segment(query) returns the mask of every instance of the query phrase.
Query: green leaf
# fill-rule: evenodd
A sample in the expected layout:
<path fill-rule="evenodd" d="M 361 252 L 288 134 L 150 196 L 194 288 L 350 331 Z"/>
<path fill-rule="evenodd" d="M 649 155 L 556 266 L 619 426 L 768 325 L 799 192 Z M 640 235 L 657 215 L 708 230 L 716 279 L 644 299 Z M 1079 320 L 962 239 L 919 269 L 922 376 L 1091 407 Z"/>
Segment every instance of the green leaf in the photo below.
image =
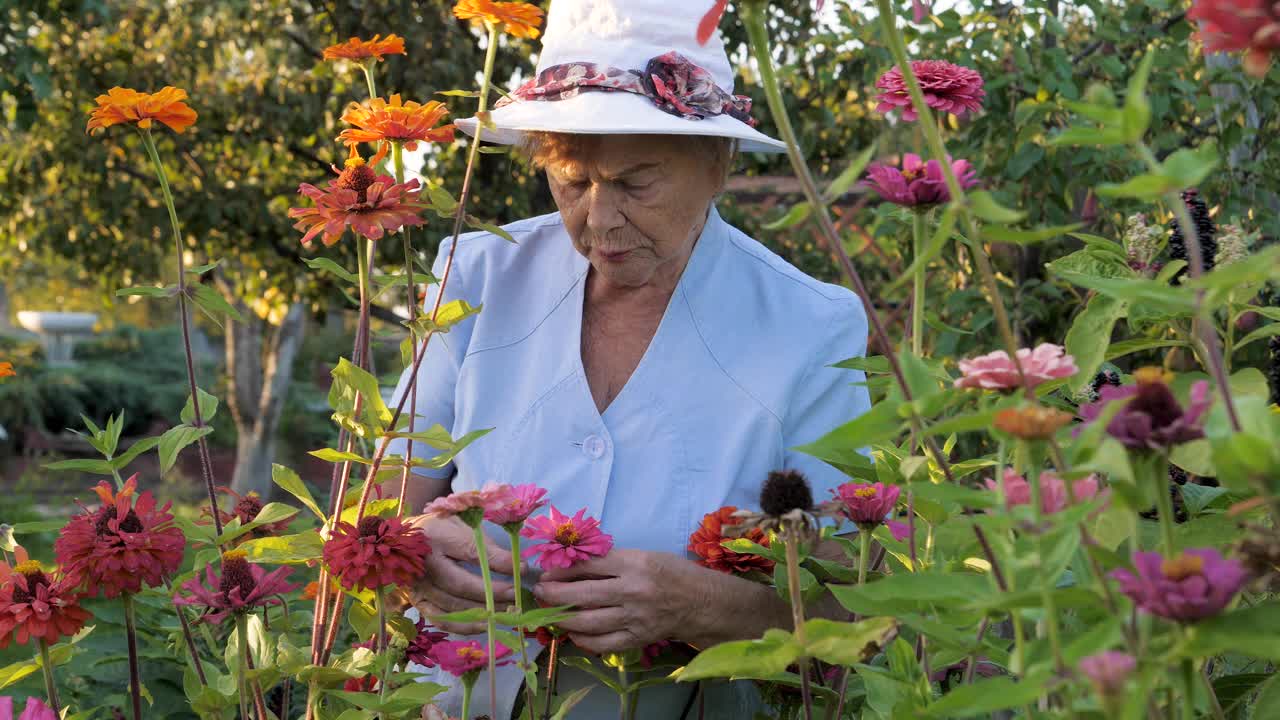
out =
<path fill-rule="evenodd" d="M 1254 330 L 1243 337 L 1233 347 L 1234 350 L 1239 350 L 1240 348 L 1260 339 L 1269 338 L 1280 334 L 1280 323 L 1271 323 Z"/>
<path fill-rule="evenodd" d="M 1131 143 L 1139 142 L 1150 125 L 1151 110 L 1146 94 L 1148 80 L 1155 57 L 1155 51 L 1148 51 L 1141 62 L 1138 69 L 1130 79 L 1123 109 L 1123 123 L 1126 140 Z"/>
<path fill-rule="evenodd" d="M 833 585 L 828 588 L 846 609 L 862 615 L 896 615 L 905 612 L 929 612 L 933 607 L 965 606 L 993 592 L 991 581 L 986 577 L 971 573 L 939 572 L 921 572 L 890 575 L 863 585 Z"/>
<path fill-rule="evenodd" d="M 280 536 L 267 537 L 250 540 L 239 545 L 238 549 L 246 551 L 250 562 L 265 564 L 295 564 L 308 563 L 318 560 L 323 554 L 323 540 L 317 531 L 310 530 L 302 533 Z"/>
<path fill-rule="evenodd" d="M 813 443 L 798 446 L 793 449 L 826 461 L 843 461 L 850 452 L 866 446 L 893 439 L 898 435 L 903 422 L 898 413 L 897 403 L 886 400 L 875 404 L 866 412 L 855 419 L 836 428 Z"/>
<path fill-rule="evenodd" d="M 369 439 L 379 438 L 388 429 L 392 419 L 392 414 L 383 401 L 377 379 L 365 370 L 342 358 L 331 373 L 333 380 L 328 397 L 329 404 L 334 411 L 332 417 L 340 426 L 359 437 Z"/>
<path fill-rule="evenodd" d="M 197 387 L 202 424 L 207 425 L 216 414 L 219 402 L 217 398 Z M 180 416 L 182 423 L 195 426 L 194 410 L 192 400 L 189 395 Z"/>
<path fill-rule="evenodd" d="M 840 174 L 830 183 L 823 193 L 824 200 L 829 203 L 841 197 L 858 181 L 873 155 L 876 149 L 877 144 L 874 140 L 870 145 L 860 152 Z"/>
<path fill-rule="evenodd" d="M 310 510 L 323 522 L 327 518 L 314 499 L 310 491 L 297 473 L 284 465 L 272 464 L 272 479 L 275 484 L 298 499 L 304 506 Z"/>
<path fill-rule="evenodd" d="M 411 323 L 406 321 L 405 325 L 410 327 L 418 337 L 424 336 L 429 332 L 437 332 L 444 333 L 463 320 L 481 312 L 483 306 L 472 306 L 464 299 L 457 299 L 441 305 L 434 320 L 428 315 L 423 315 Z"/>
<path fill-rule="evenodd" d="M 1072 127 L 1050 138 L 1046 144 L 1050 147 L 1067 146 L 1112 146 L 1126 144 L 1127 140 L 1121 127 L 1105 128 Z"/>
<path fill-rule="evenodd" d="M 569 711 L 575 706 L 580 703 L 593 688 L 589 685 L 575 691 L 564 698 L 551 718 L 551 720 L 565 720 Z"/>
<path fill-rule="evenodd" d="M 969 194 L 970 202 L 969 206 L 973 214 L 989 222 L 1006 224 L 1018 222 L 1026 216 L 1025 212 L 1011 209 L 999 204 L 988 191 L 979 190 Z"/>
<path fill-rule="evenodd" d="M 364 457 L 355 453 L 340 451 L 330 448 L 325 448 L 317 450 L 311 451 L 308 454 L 321 460 L 333 463 L 345 462 L 349 461 L 367 465 L 372 465 L 372 460 Z"/>
<path fill-rule="evenodd" d="M 1193 518 L 1202 514 L 1214 501 L 1230 492 L 1227 488 L 1197 485 L 1189 482 L 1178 487 L 1186 511 Z M 1200 451 L 1206 455 L 1208 454 L 1208 444 L 1206 441 Z"/>
<path fill-rule="evenodd" d="M 948 718 L 972 717 L 1033 703 L 1045 693 L 1045 684 L 1049 677 L 1044 672 L 1018 681 L 1005 677 L 977 680 L 973 683 L 955 688 L 925 709 L 928 717 Z"/>
<path fill-rule="evenodd" d="M 244 523 L 238 527 L 229 527 L 216 540 L 217 545 L 223 545 L 249 532 L 258 527 L 291 519 L 300 511 L 283 503 L 273 502 L 264 506 L 251 521 Z"/>
<path fill-rule="evenodd" d="M 885 647 L 898 635 L 898 623 L 893 617 L 876 617 L 850 623 L 836 622 L 819 618 L 804 622 L 806 642 L 804 652 L 807 656 L 838 665 L 850 665 L 868 661 Z"/>
<path fill-rule="evenodd" d="M 511 243 L 516 244 L 516 241 L 510 233 L 501 227 L 494 224 L 482 221 L 468 214 L 467 221 L 468 226 L 497 236 Z"/>
<path fill-rule="evenodd" d="M 790 633 L 775 628 L 767 630 L 762 639 L 723 643 L 704 650 L 685 666 L 673 673 L 678 681 L 683 682 L 713 678 L 729 678 L 741 675 L 771 674 L 784 672 L 800 655 L 800 648 Z"/>
<path fill-rule="evenodd" d="M 1090 298 L 1084 310 L 1077 315 L 1065 337 L 1066 352 L 1074 358 L 1079 371 L 1070 381 L 1072 390 L 1078 392 L 1092 380 L 1104 361 L 1116 322 L 1123 317 L 1127 308 L 1127 303 L 1099 293 Z"/>
<path fill-rule="evenodd" d="M 808 218 L 812 211 L 811 205 L 807 202 L 802 201 L 793 206 L 782 216 L 761 226 L 763 230 L 774 231 L 791 228 L 799 224 Z"/>
<path fill-rule="evenodd" d="M 1238 653 L 1264 660 L 1275 661 L 1280 659 L 1280 605 L 1273 603 L 1264 603 L 1222 614 L 1187 626 L 1187 641 L 1184 646 L 1179 648 L 1183 657 L 1202 657 L 1227 653 Z"/>
<path fill-rule="evenodd" d="M 157 444 L 162 472 L 168 472 L 173 466 L 180 451 L 195 442 L 213 432 L 213 428 L 209 426 L 197 428 L 187 425 L 179 425 L 165 432 L 160 438 Z"/>
<path fill-rule="evenodd" d="M 1194 149 L 1184 148 L 1171 153 L 1161 164 L 1162 174 L 1172 179 L 1180 189 L 1200 184 L 1219 163 L 1217 147 L 1211 143 L 1205 143 Z"/>
<path fill-rule="evenodd" d="M 185 269 L 187 273 L 197 276 L 197 277 L 206 273 L 220 265 L 222 261 L 218 260 L 210 263 Z"/>
<path fill-rule="evenodd" d="M 1178 179 L 1164 174 L 1141 174 L 1123 183 L 1118 184 L 1106 183 L 1100 185 L 1095 189 L 1098 195 L 1104 197 L 1133 198 L 1145 200 L 1153 200 L 1165 194 L 1180 189 Z"/>
<path fill-rule="evenodd" d="M 982 233 L 986 238 L 999 242 L 1012 244 L 1025 245 L 1035 244 L 1048 241 L 1081 227 L 1079 222 L 1074 224 L 1024 230 L 1014 229 L 998 225 L 991 225 L 983 228 Z"/>
<path fill-rule="evenodd" d="M 104 459 L 73 459 L 44 464 L 41 467 L 52 470 L 64 470 L 84 472 L 102 475 L 113 475 L 112 463 Z"/>
<path fill-rule="evenodd" d="M 1158 309 L 1176 313 L 1187 313 L 1194 310 L 1196 303 L 1194 294 L 1185 288 L 1171 287 L 1165 283 L 1137 278 L 1111 278 L 1088 275 L 1054 267 L 1054 263 L 1050 263 L 1050 268 L 1065 280 L 1120 300 L 1146 303 Z"/>
<path fill-rule="evenodd" d="M 189 286 L 193 302 L 213 320 L 221 326 L 221 316 L 225 314 L 239 322 L 243 322 L 243 318 L 237 309 L 232 306 L 218 291 L 207 285 L 201 284 Z"/>
<path fill-rule="evenodd" d="M 120 470 L 126 467 L 135 459 L 140 455 L 156 447 L 161 442 L 161 437 L 155 436 L 140 439 L 132 444 L 120 455 L 111 459 L 110 464 L 115 470 Z"/>
<path fill-rule="evenodd" d="M 1109 361 L 1134 353 L 1169 347 L 1189 347 L 1189 342 L 1173 338 L 1157 337 L 1159 338 L 1135 338 L 1112 343 L 1106 350 L 1105 359 Z"/>
<path fill-rule="evenodd" d="M 123 288 L 116 291 L 116 296 L 174 297 L 177 293 L 177 285 L 162 286 L 164 287 L 146 286 L 139 286 L 128 288 Z"/>
<path fill-rule="evenodd" d="M 303 258 L 303 262 L 311 268 L 324 271 L 354 285 L 359 283 L 359 279 L 356 275 L 341 267 L 334 261 L 328 258 Z"/>
<path fill-rule="evenodd" d="M 1121 244 L 1107 238 L 1087 233 L 1070 232 L 1069 235 L 1084 242 L 1088 248 L 1096 250 L 1113 255 L 1120 262 L 1127 262 L 1127 255 L 1125 249 Z"/>

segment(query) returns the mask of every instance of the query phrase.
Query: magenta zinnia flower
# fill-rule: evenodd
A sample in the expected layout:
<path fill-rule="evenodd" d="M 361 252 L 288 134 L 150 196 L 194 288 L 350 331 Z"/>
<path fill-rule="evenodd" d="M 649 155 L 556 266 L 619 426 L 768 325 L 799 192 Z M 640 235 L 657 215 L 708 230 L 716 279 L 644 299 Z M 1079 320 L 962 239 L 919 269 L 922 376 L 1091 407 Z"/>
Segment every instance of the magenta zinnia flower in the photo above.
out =
<path fill-rule="evenodd" d="M 877 163 L 869 166 L 867 179 L 863 181 L 864 185 L 876 191 L 884 200 L 906 207 L 922 207 L 950 201 L 950 194 L 946 184 L 942 165 L 934 158 L 925 163 L 917 154 L 905 153 L 902 159 L 902 169 L 889 165 Z M 967 189 L 975 185 L 977 180 L 971 165 L 967 160 L 948 159 L 961 187 Z"/>
<path fill-rule="evenodd" d="M 40 699 L 34 696 L 28 697 L 24 710 L 17 720 L 58 720 L 58 715 Z M 0 698 L 0 720 L 13 720 L 14 698 L 5 696 Z"/>
<path fill-rule="evenodd" d="M 1201 22 L 1199 36 L 1208 52 L 1245 50 L 1242 64 L 1247 73 L 1256 77 L 1265 75 L 1273 54 L 1280 52 L 1280 6 L 1273 0 L 1195 0 L 1187 15 L 1187 19 Z"/>
<path fill-rule="evenodd" d="M 393 517 L 365 516 L 357 527 L 345 522 L 338 522 L 330 538 L 324 544 L 323 555 L 325 563 L 345 588 L 373 590 L 388 585 L 409 586 L 422 577 L 425 570 L 424 561 L 430 550 L 426 537 L 418 528 Z"/>
<path fill-rule="evenodd" d="M 1080 416 L 1090 423 L 1099 417 L 1109 402 L 1120 401 L 1125 405 L 1112 418 L 1106 427 L 1106 432 L 1129 448 L 1158 450 L 1204 437 L 1202 426 L 1211 401 L 1208 395 L 1210 385 L 1204 380 L 1193 384 L 1190 391 L 1190 402 L 1184 410 L 1166 383 L 1166 373 L 1159 368 L 1142 368 L 1133 373 L 1137 384 L 1119 387 L 1107 385 L 1099 389 L 1099 401 L 1080 406 Z"/>
<path fill-rule="evenodd" d="M 443 669 L 457 677 L 462 677 L 470 673 L 477 673 L 488 665 L 488 654 L 484 644 L 473 640 L 464 641 L 451 641 L 436 643 L 428 653 L 431 660 Z M 511 649 L 501 644 L 495 644 L 495 660 L 499 660 L 511 654 Z M 495 667 L 510 664 L 511 660 L 495 662 Z"/>
<path fill-rule="evenodd" d="M 498 497 L 491 498 L 486 507 L 485 519 L 493 523 L 504 526 L 517 526 L 523 524 L 527 518 L 546 504 L 546 490 L 531 483 L 514 486 L 500 486 L 506 488 L 506 492 Z"/>
<path fill-rule="evenodd" d="M 968 360 L 960 360 L 958 364 L 962 375 L 954 381 L 955 387 L 1003 390 L 1016 390 L 1022 387 L 1014 362 L 1005 351 L 999 350 Z M 1049 343 L 1042 343 L 1033 350 L 1024 348 L 1017 350 L 1016 356 L 1031 386 L 1035 387 L 1049 380 L 1070 377 L 1079 371 L 1072 356 L 1065 354 L 1065 349 L 1061 346 Z"/>
<path fill-rule="evenodd" d="M 205 582 L 201 584 L 199 574 L 182 585 L 182 589 L 191 594 L 175 596 L 174 603 L 178 605 L 202 606 L 206 609 L 200 620 L 217 624 L 231 614 L 249 612 L 256 608 L 283 604 L 283 600 L 277 596 L 296 590 L 300 585 L 288 583 L 286 579 L 293 569 L 286 567 L 281 567 L 269 573 L 259 565 L 248 562 L 246 552 L 239 550 L 223 552 L 221 567 L 217 572 L 212 564 L 205 567 Z"/>
<path fill-rule="evenodd" d="M 864 529 L 869 529 L 885 521 L 894 508 L 900 494 L 900 488 L 896 486 L 887 486 L 879 482 L 873 484 L 849 482 L 841 485 L 832 492 L 841 505 L 837 511 Z"/>
<path fill-rule="evenodd" d="M 1121 693 L 1128 678 L 1136 667 L 1136 659 L 1127 653 L 1119 651 L 1106 651 L 1080 659 L 1079 664 L 1080 670 L 1099 694 L 1103 696 L 1113 696 Z"/>
<path fill-rule="evenodd" d="M 929 108 L 962 116 L 968 112 L 980 110 L 984 94 L 983 79 L 979 73 L 969 68 L 938 60 L 916 60 L 910 64 L 919 82 Z M 875 84 L 880 93 L 876 98 L 878 102 L 877 111 L 886 114 L 899 108 L 905 121 L 914 121 L 919 117 L 913 106 L 900 68 L 894 67 L 881 76 Z"/>
<path fill-rule="evenodd" d="M 419 200 L 421 190 L 416 179 L 397 184 L 391 176 L 379 175 L 356 154 L 346 161 L 346 169 L 338 172 L 340 176 L 323 189 L 307 183 L 300 185 L 299 193 L 311 198 L 316 206 L 291 208 L 287 216 L 298 219 L 295 229 L 306 231 L 301 243 L 308 248 L 315 236 L 321 234 L 323 243 L 330 247 L 340 239 L 348 225 L 355 232 L 371 240 L 377 240 L 406 226 L 418 226 L 427 222 L 420 215 L 425 206 Z"/>
<path fill-rule="evenodd" d="M 572 517 L 562 514 L 552 504 L 549 515 L 529 519 L 520 534 L 524 537 L 545 542 L 524 548 L 521 555 L 525 559 L 540 555 L 537 562 L 545 570 L 570 567 L 581 561 L 606 555 L 613 546 L 612 536 L 599 531 L 599 520 L 584 517 L 585 509 L 581 509 Z"/>
<path fill-rule="evenodd" d="M 1126 569 L 1115 569 L 1110 575 L 1120 583 L 1120 589 L 1143 611 L 1169 620 L 1192 622 L 1217 615 L 1228 605 L 1247 579 L 1247 573 L 1239 562 L 1233 559 L 1226 559 L 1214 548 L 1186 550 L 1174 559 L 1166 559 L 1154 552 L 1136 552 L 1133 557 L 1136 575 Z"/>
<path fill-rule="evenodd" d="M 1041 473 L 1039 480 L 1041 500 L 1041 509 L 1043 514 L 1054 514 L 1067 508 L 1070 504 L 1064 481 L 1055 473 L 1046 471 Z M 1005 507 L 1030 505 L 1032 496 L 1030 485 L 1023 475 L 1016 472 L 1011 468 L 1005 468 L 1004 477 Z M 1072 491 L 1077 502 L 1089 501 L 1100 495 L 1105 498 L 1109 496 L 1109 489 L 1099 490 L 1098 476 L 1091 474 L 1072 483 Z M 996 492 L 1000 485 L 994 480 L 986 479 L 985 483 L 988 489 Z"/>
<path fill-rule="evenodd" d="M 398 664 L 403 666 L 410 662 L 428 667 L 434 667 L 435 663 L 429 656 L 430 649 L 436 644 L 447 640 L 448 634 L 443 632 L 432 630 L 424 617 L 420 617 L 415 623 L 416 635 L 409 642 L 401 659 Z M 376 637 L 366 641 L 353 643 L 353 647 L 361 647 L 375 650 Z"/>
<path fill-rule="evenodd" d="M 128 479 L 119 493 L 113 492 L 111 485 L 103 480 L 94 489 L 103 502 L 96 511 L 85 508 L 65 525 L 55 543 L 56 559 L 70 579 L 83 581 L 89 594 L 96 595 L 100 590 L 108 597 L 117 597 L 123 593 L 137 594 L 144 584 L 149 587 L 159 586 L 180 567 L 185 549 L 185 537 L 181 529 L 174 524 L 169 502 L 158 509 L 150 491 L 144 491 L 132 502 L 137 486 L 137 474 Z"/>

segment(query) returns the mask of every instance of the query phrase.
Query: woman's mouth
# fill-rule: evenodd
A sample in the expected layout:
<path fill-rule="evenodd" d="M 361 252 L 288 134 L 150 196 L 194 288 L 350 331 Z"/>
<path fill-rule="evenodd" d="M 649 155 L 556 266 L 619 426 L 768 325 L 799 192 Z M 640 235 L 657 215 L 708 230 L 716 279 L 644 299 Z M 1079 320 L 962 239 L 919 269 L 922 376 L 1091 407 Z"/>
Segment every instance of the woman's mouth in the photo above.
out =
<path fill-rule="evenodd" d="M 625 259 L 632 250 L 610 251 L 599 250 L 598 252 L 603 259 L 608 262 L 619 262 Z"/>

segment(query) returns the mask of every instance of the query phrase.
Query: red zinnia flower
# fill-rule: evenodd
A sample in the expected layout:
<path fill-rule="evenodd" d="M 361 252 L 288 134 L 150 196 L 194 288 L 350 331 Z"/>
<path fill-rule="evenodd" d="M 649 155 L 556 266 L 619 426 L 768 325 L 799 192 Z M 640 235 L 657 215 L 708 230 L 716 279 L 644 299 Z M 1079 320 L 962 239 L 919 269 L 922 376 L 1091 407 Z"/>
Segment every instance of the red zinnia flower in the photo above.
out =
<path fill-rule="evenodd" d="M 979 73 L 969 68 L 938 60 L 918 60 L 911 63 L 912 70 L 920 83 L 928 108 L 961 116 L 968 112 L 980 110 L 985 93 L 983 86 L 983 79 Z M 918 116 L 913 106 L 900 68 L 894 67 L 877 80 L 876 86 L 881 92 L 876 98 L 879 103 L 876 110 L 886 114 L 895 109 L 901 109 L 903 120 L 914 121 Z"/>
<path fill-rule="evenodd" d="M 1258 77 L 1265 75 L 1272 55 L 1280 51 L 1280 6 L 1273 0 L 1194 0 L 1187 19 L 1201 21 L 1199 36 L 1207 51 L 1244 51 L 1243 68 L 1251 75 Z"/>
<path fill-rule="evenodd" d="M 247 553 L 241 550 L 223 552 L 220 572 L 211 565 L 205 567 L 205 583 L 201 583 L 198 574 L 182 585 L 182 589 L 188 592 L 190 596 L 175 596 L 174 603 L 180 605 L 204 606 L 207 613 L 200 620 L 218 624 L 230 614 L 248 612 L 258 607 L 284 604 L 278 596 L 295 590 L 299 585 L 288 583 L 286 579 L 293 569 L 286 567 L 281 567 L 269 573 L 259 565 L 247 562 Z"/>
<path fill-rule="evenodd" d="M 78 583 L 72 578 L 51 577 L 44 573 L 39 563 L 29 560 L 24 549 L 19 546 L 14 553 L 19 563 L 12 568 L 0 560 L 0 649 L 7 647 L 11 638 L 24 645 L 33 639 L 50 644 L 56 643 L 61 637 L 73 636 L 92 615 L 79 605 L 80 596 L 73 590 Z"/>
<path fill-rule="evenodd" d="M 357 233 L 371 240 L 381 239 L 388 232 L 394 233 L 407 226 L 420 226 L 426 222 L 420 215 L 424 207 L 419 201 L 421 190 L 417 179 L 398 184 L 391 176 L 379 175 L 357 154 L 356 145 L 351 145 L 351 155 L 346 161 L 343 172 L 333 168 L 340 176 L 322 189 L 308 183 L 301 184 L 298 192 L 315 200 L 315 208 L 296 207 L 289 210 L 288 216 L 297 219 L 296 229 L 306 231 L 302 239 L 303 246 L 308 247 L 315 236 L 322 234 L 322 240 L 327 247 L 336 244 L 348 225 Z"/>
<path fill-rule="evenodd" d="M 771 574 L 775 565 L 772 560 L 753 553 L 742 553 L 731 550 L 721 545 L 725 540 L 733 539 L 724 534 L 723 526 L 736 524 L 733 514 L 738 510 L 735 506 L 726 506 L 704 516 L 701 526 L 690 536 L 687 549 L 699 557 L 699 564 L 718 571 L 739 574 L 744 574 L 754 570 Z M 751 528 L 743 537 L 765 547 L 769 547 L 770 539 L 761 528 Z"/>
<path fill-rule="evenodd" d="M 424 534 L 414 526 L 403 523 L 398 517 L 382 518 L 375 516 L 365 516 L 356 527 L 342 521 L 337 524 L 330 539 L 324 544 L 323 557 L 332 574 L 338 577 L 345 588 L 375 589 L 388 585 L 409 586 L 424 575 L 424 557 L 431 552 Z"/>
<path fill-rule="evenodd" d="M 131 506 L 137 483 L 137 474 L 127 480 L 123 489 L 117 495 L 106 481 L 100 482 L 94 490 L 102 500 L 102 506 L 93 512 L 86 508 L 68 522 L 55 542 L 56 559 L 70 578 L 84 581 L 89 595 L 96 595 L 100 590 L 108 597 L 116 597 L 123 593 L 133 594 L 141 591 L 143 584 L 152 587 L 160 585 L 180 567 L 184 553 L 185 538 L 181 529 L 172 523 L 169 503 L 158 509 L 150 491 L 143 491 Z"/>

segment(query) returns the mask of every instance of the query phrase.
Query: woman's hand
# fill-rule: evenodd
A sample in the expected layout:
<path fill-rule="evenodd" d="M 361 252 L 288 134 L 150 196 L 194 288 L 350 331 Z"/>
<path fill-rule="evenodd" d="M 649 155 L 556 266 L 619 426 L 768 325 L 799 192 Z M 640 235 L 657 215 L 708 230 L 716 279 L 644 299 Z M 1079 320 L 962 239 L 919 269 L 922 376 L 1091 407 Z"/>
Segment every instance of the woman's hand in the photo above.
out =
<path fill-rule="evenodd" d="M 461 565 L 465 562 L 476 563 L 478 559 L 474 539 L 474 530 L 456 517 L 441 518 L 418 516 L 409 520 L 428 537 L 432 551 L 425 559 L 425 575 L 410 597 L 414 605 L 424 617 L 438 615 L 485 606 L 484 587 L 482 577 Z M 514 572 L 512 557 L 509 551 L 499 546 L 486 536 L 486 547 L 491 570 L 509 575 Z M 513 585 L 495 580 L 493 584 L 496 605 L 500 609 L 515 601 Z M 460 634 L 473 634 L 485 631 L 485 624 L 432 623 L 444 630 Z"/>
<path fill-rule="evenodd" d="M 573 605 L 577 610 L 571 618 L 559 623 L 576 645 L 594 653 L 616 652 L 643 647 L 657 641 L 673 639 L 700 645 L 747 637 L 759 637 L 763 629 L 787 623 L 786 606 L 769 587 L 704 568 L 672 554 L 623 549 L 610 552 L 607 556 L 578 564 L 571 568 L 546 571 L 532 592 L 545 605 Z"/>

